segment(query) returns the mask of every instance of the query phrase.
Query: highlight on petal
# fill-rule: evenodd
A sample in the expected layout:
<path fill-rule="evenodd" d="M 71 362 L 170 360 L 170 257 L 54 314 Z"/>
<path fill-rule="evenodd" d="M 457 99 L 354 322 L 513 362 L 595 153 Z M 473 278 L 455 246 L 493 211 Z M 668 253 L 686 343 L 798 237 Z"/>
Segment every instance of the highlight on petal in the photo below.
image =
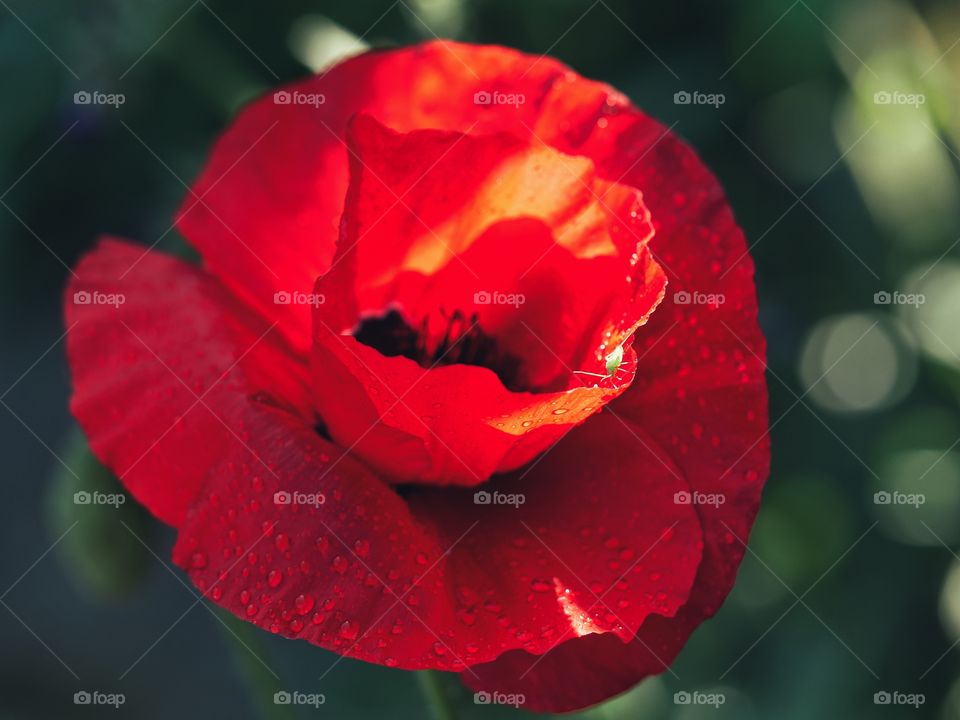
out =
<path fill-rule="evenodd" d="M 396 134 L 370 118 L 358 117 L 350 134 L 353 176 L 342 223 L 343 232 L 333 266 L 317 283 L 313 359 L 318 405 L 333 438 L 397 481 L 471 485 L 525 464 L 624 390 L 632 377 L 631 353 L 611 371 L 605 361 L 651 315 L 664 293 L 665 277 L 646 249 L 650 236 L 649 216 L 637 191 L 595 180 L 592 164 L 505 135 L 473 136 L 436 131 Z M 322 391 L 332 380 L 340 390 L 337 396 Z"/>

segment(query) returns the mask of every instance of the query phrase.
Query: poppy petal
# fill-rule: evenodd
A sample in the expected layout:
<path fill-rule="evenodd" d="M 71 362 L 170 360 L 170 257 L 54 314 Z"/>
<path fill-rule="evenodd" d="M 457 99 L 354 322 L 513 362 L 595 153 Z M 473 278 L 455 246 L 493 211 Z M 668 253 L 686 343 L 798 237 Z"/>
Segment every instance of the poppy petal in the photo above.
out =
<path fill-rule="evenodd" d="M 345 655 L 398 668 L 458 670 L 520 647 L 543 653 L 564 637 L 608 633 L 622 644 L 652 615 L 673 615 L 685 601 L 699 562 L 700 526 L 692 506 L 674 503 L 674 494 L 685 487 L 671 467 L 641 453 L 625 454 L 621 449 L 634 439 L 617 420 L 602 416 L 572 432 L 530 472 L 499 479 L 488 501 L 463 488 L 413 488 L 402 497 L 352 458 L 339 452 L 290 413 L 265 407 L 249 422 L 250 445 L 238 445 L 213 468 L 208 482 L 182 528 L 173 555 L 203 593 L 237 615 L 279 634 L 305 640 Z M 595 453 L 593 462 L 572 467 L 571 458 Z M 592 506 L 589 524 L 583 521 L 583 504 Z"/>
<path fill-rule="evenodd" d="M 254 398 L 292 408 L 304 417 L 312 417 L 304 367 L 294 359 L 272 328 L 246 310 L 212 278 L 178 260 L 120 240 L 107 238 L 81 260 L 66 293 L 67 352 L 74 382 L 71 409 L 86 434 L 94 454 L 116 474 L 135 497 L 161 520 L 179 526 L 209 467 L 230 446 L 243 443 L 241 422 Z"/>

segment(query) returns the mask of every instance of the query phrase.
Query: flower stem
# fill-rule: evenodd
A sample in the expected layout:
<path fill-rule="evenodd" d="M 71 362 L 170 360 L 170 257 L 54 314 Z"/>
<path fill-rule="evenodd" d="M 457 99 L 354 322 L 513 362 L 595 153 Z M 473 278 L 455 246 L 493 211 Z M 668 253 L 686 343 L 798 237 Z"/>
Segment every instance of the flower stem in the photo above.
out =
<path fill-rule="evenodd" d="M 418 678 L 422 692 L 432 712 L 434 720 L 456 720 L 456 714 L 452 704 L 443 686 L 443 673 L 431 670 L 417 672 Z"/>

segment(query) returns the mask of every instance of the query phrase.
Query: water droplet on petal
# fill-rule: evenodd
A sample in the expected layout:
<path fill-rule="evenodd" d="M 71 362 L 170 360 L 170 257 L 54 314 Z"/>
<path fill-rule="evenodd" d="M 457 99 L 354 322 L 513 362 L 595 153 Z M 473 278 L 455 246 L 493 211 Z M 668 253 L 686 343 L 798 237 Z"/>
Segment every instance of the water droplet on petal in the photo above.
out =
<path fill-rule="evenodd" d="M 314 599 L 311 595 L 305 594 L 301 594 L 296 598 L 294 603 L 297 611 L 300 615 L 305 615 L 311 611 L 315 603 Z"/>
<path fill-rule="evenodd" d="M 359 628 L 357 623 L 349 621 L 345 621 L 340 627 L 339 632 L 340 637 L 352 641 L 358 636 Z"/>

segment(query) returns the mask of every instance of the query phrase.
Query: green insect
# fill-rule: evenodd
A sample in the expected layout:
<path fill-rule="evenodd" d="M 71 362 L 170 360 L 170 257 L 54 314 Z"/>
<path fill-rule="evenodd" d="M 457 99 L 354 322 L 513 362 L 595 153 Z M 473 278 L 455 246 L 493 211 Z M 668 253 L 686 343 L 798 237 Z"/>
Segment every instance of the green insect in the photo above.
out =
<path fill-rule="evenodd" d="M 623 345 L 621 344 L 616 347 L 612 352 L 605 356 L 605 366 L 608 377 L 612 377 L 620 368 L 622 364 L 624 354 Z"/>
<path fill-rule="evenodd" d="M 628 340 L 623 340 L 625 341 L 616 347 L 604 357 L 605 365 L 606 375 L 584 371 L 574 371 L 574 374 L 580 374 L 605 379 L 613 378 L 623 365 L 624 355 L 624 344 Z"/>

